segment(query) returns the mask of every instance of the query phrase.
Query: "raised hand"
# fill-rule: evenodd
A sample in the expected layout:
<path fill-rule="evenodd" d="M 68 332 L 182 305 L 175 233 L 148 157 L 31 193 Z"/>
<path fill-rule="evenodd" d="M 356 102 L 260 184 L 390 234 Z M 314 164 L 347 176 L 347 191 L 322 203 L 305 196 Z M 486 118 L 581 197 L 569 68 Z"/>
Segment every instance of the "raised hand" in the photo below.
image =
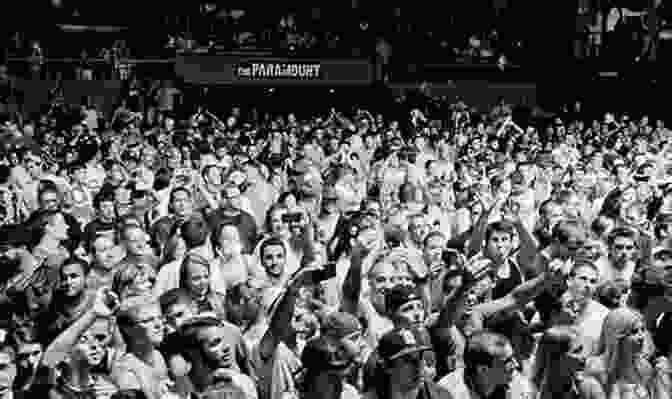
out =
<path fill-rule="evenodd" d="M 113 316 L 118 310 L 120 306 L 120 301 L 116 294 L 106 288 L 104 288 L 99 290 L 96 294 L 92 310 L 96 316 L 103 318 L 107 318 Z"/>
<path fill-rule="evenodd" d="M 370 228 L 359 232 L 359 233 L 353 242 L 352 249 L 352 255 L 366 256 L 377 249 L 380 242 L 380 237 L 379 233 L 374 229 Z"/>

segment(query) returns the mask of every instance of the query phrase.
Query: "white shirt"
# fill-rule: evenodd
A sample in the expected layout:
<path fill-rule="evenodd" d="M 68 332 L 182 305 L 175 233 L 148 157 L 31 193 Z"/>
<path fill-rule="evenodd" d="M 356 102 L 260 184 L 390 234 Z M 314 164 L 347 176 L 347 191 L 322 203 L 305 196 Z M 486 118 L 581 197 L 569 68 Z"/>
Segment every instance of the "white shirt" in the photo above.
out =
<path fill-rule="evenodd" d="M 601 338 L 602 326 L 606 317 L 610 310 L 595 300 L 590 300 L 581 315 L 576 322 L 575 325 L 584 342 L 584 348 L 592 348 L 591 353 L 596 354 L 600 347 L 601 343 Z"/>

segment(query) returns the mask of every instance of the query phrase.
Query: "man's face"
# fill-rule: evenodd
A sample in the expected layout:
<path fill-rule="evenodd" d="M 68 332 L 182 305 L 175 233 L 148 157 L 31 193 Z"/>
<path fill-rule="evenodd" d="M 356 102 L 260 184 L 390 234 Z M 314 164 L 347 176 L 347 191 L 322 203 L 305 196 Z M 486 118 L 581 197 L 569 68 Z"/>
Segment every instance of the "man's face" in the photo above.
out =
<path fill-rule="evenodd" d="M 108 223 L 114 221 L 116 216 L 116 212 L 115 205 L 113 201 L 103 201 L 99 203 L 99 216 L 101 220 Z"/>
<path fill-rule="evenodd" d="M 156 347 L 162 342 L 164 335 L 164 328 L 165 328 L 161 312 L 159 306 L 151 305 L 153 306 L 144 306 L 138 310 L 135 318 L 136 324 L 140 329 L 140 333 L 152 344 Z"/>
<path fill-rule="evenodd" d="M 26 168 L 28 172 L 31 177 L 36 179 L 40 177 L 42 170 L 42 159 L 38 156 L 33 154 L 29 154 L 26 158 Z"/>
<path fill-rule="evenodd" d="M 241 198 L 241 194 L 240 190 L 236 187 L 226 187 L 222 192 L 222 204 L 224 208 L 235 209 L 240 209 L 242 205 Z"/>
<path fill-rule="evenodd" d="M 611 246 L 610 251 L 610 256 L 614 264 L 623 265 L 629 261 L 634 261 L 637 255 L 637 248 L 633 238 L 620 236 L 615 238 Z"/>
<path fill-rule="evenodd" d="M 41 344 L 37 343 L 25 343 L 19 345 L 17 351 L 16 358 L 16 362 L 17 366 L 20 370 L 35 371 L 42 357 L 43 349 Z M 1 356 L 5 354 L 0 355 Z"/>
<path fill-rule="evenodd" d="M 289 224 L 283 220 L 283 215 L 287 212 L 283 209 L 276 209 L 270 214 L 269 221 L 269 228 L 271 233 L 283 237 L 289 237 L 290 232 L 289 228 Z"/>
<path fill-rule="evenodd" d="M 170 150 L 169 151 L 167 158 L 167 165 L 169 169 L 175 169 L 179 168 L 182 161 L 182 154 L 179 150 L 179 149 L 174 148 Z"/>
<path fill-rule="evenodd" d="M 415 217 L 410 220 L 409 225 L 409 230 L 410 236 L 413 241 L 416 245 L 422 245 L 422 243 L 427 234 L 429 233 L 430 227 L 428 223 L 424 217 Z"/>
<path fill-rule="evenodd" d="M 630 170 L 625 166 L 621 165 L 616 170 L 616 176 L 619 184 L 623 184 L 628 182 L 630 174 Z"/>
<path fill-rule="evenodd" d="M 563 219 L 564 215 L 564 211 L 562 207 L 558 204 L 549 203 L 545 206 L 543 214 L 542 227 L 550 234 L 557 223 Z"/>
<path fill-rule="evenodd" d="M 64 266 L 61 270 L 61 285 L 62 293 L 67 297 L 75 297 L 82 293 L 85 287 L 85 275 L 80 264 L 70 264 Z"/>
<path fill-rule="evenodd" d="M 488 253 L 494 258 L 500 261 L 506 259 L 510 253 L 512 249 L 512 239 L 511 235 L 507 232 L 494 231 L 489 238 L 487 244 Z"/>
<path fill-rule="evenodd" d="M 53 191 L 44 191 L 40 197 L 40 206 L 42 210 L 57 210 L 59 206 L 59 199 L 57 193 Z"/>
<path fill-rule="evenodd" d="M 286 260 L 285 247 L 278 245 L 271 245 L 265 247 L 262 255 L 262 265 L 268 274 L 274 277 L 280 277 L 284 273 Z"/>
<path fill-rule="evenodd" d="M 441 265 L 442 261 L 442 254 L 443 248 L 445 244 L 445 239 L 441 236 L 435 235 L 428 239 L 424 248 L 423 254 L 425 262 L 430 268 L 430 269 L 434 266 Z"/>
<path fill-rule="evenodd" d="M 574 219 L 578 218 L 581 214 L 581 202 L 580 198 L 576 195 L 570 195 L 564 204 L 565 216 L 570 219 Z"/>
<path fill-rule="evenodd" d="M 574 271 L 574 274 L 567 281 L 569 294 L 570 293 L 573 298 L 586 300 L 590 299 L 594 296 L 599 280 L 597 271 L 590 267 L 580 267 Z"/>
<path fill-rule="evenodd" d="M 0 398 L 6 398 L 10 397 L 12 393 L 12 389 L 17 372 L 17 367 L 13 360 L 11 355 L 5 352 L 0 352 Z"/>
<path fill-rule="evenodd" d="M 116 214 L 120 216 L 127 215 L 130 211 L 132 207 L 131 192 L 128 188 L 120 187 L 115 192 L 115 202 Z"/>
<path fill-rule="evenodd" d="M 179 217 L 183 217 L 187 215 L 191 210 L 191 199 L 188 193 L 182 190 L 181 190 L 174 193 L 172 199 L 172 209 L 175 215 Z"/>
<path fill-rule="evenodd" d="M 110 237 L 104 236 L 100 236 L 93 242 L 94 256 L 94 264 L 106 270 L 111 270 L 117 262 L 119 257 L 116 250 L 117 248 L 114 242 Z"/>
<path fill-rule="evenodd" d="M 410 327 L 416 327 L 420 328 L 424 326 L 425 313 L 424 308 L 422 301 L 418 299 L 419 300 L 413 300 L 406 303 L 399 307 L 395 314 L 396 318 L 402 325 Z"/>
<path fill-rule="evenodd" d="M 569 233 L 568 238 L 563 242 L 558 243 L 559 250 L 558 250 L 560 258 L 572 258 L 576 256 L 577 252 L 585 248 L 586 244 L 587 238 L 581 231 L 574 230 Z"/>

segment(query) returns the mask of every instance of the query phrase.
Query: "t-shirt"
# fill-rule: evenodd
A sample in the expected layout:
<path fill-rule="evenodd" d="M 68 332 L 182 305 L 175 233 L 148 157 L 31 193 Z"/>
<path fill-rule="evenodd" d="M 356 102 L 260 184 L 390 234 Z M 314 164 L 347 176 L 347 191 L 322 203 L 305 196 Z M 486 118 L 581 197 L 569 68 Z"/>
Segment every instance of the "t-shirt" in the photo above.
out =
<path fill-rule="evenodd" d="M 161 399 L 169 382 L 167 365 L 159 352 L 155 351 L 154 357 L 155 361 L 154 367 L 143 362 L 134 355 L 129 353 L 123 355 L 113 364 L 111 376 L 113 380 L 121 390 L 142 390 L 148 399 Z"/>
<path fill-rule="evenodd" d="M 287 395 L 296 395 L 298 398 L 299 392 L 298 388 L 295 384 L 295 377 L 302 368 L 301 359 L 291 349 L 281 342 L 276 349 L 271 369 L 270 392 L 270 396 L 261 399 L 281 399 Z"/>

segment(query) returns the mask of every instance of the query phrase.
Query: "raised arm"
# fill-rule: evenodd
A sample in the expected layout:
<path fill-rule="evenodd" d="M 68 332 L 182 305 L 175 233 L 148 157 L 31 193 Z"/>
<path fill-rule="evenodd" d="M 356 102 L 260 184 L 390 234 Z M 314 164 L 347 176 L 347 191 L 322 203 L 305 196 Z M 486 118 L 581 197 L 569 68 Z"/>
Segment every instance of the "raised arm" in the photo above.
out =
<path fill-rule="evenodd" d="M 496 208 L 501 204 L 502 200 L 496 200 L 488 207 L 485 206 L 485 202 L 479 195 L 479 201 L 483 206 L 484 211 L 479 218 L 475 226 L 469 239 L 467 250 L 467 256 L 471 257 L 479 253 L 482 249 L 486 231 L 490 217 L 495 208 Z"/>
<path fill-rule="evenodd" d="M 521 309 L 538 296 L 544 292 L 563 282 L 568 273 L 568 266 L 563 264 L 554 264 L 548 267 L 550 269 L 542 273 L 535 278 L 527 281 L 517 287 L 507 295 L 499 299 L 487 302 L 474 306 L 469 314 L 464 330 L 465 335 L 469 335 L 473 332 L 483 329 L 486 321 L 494 316 L 505 313 Z"/>
<path fill-rule="evenodd" d="M 65 359 L 80 338 L 93 324 L 98 318 L 111 318 L 118 306 L 118 301 L 113 294 L 103 289 L 96 294 L 93 307 L 87 311 L 56 338 L 47 348 L 43 356 L 42 363 L 51 368 L 55 367 L 59 363 Z"/>
<path fill-rule="evenodd" d="M 342 291 L 342 301 L 341 306 L 343 311 L 356 315 L 358 312 L 362 281 L 362 265 L 366 255 L 360 248 L 356 249 L 353 249 L 350 259 L 350 267 L 344 281 Z"/>
<path fill-rule="evenodd" d="M 297 274 L 287 285 L 286 289 L 280 294 L 279 301 L 271 317 L 268 330 L 262 338 L 259 347 L 260 354 L 263 359 L 269 359 L 274 353 L 279 343 L 288 338 L 290 329 L 288 327 L 291 323 L 297 298 L 299 294 L 299 289 L 308 282 L 310 276 L 309 269 L 304 269 Z"/>

